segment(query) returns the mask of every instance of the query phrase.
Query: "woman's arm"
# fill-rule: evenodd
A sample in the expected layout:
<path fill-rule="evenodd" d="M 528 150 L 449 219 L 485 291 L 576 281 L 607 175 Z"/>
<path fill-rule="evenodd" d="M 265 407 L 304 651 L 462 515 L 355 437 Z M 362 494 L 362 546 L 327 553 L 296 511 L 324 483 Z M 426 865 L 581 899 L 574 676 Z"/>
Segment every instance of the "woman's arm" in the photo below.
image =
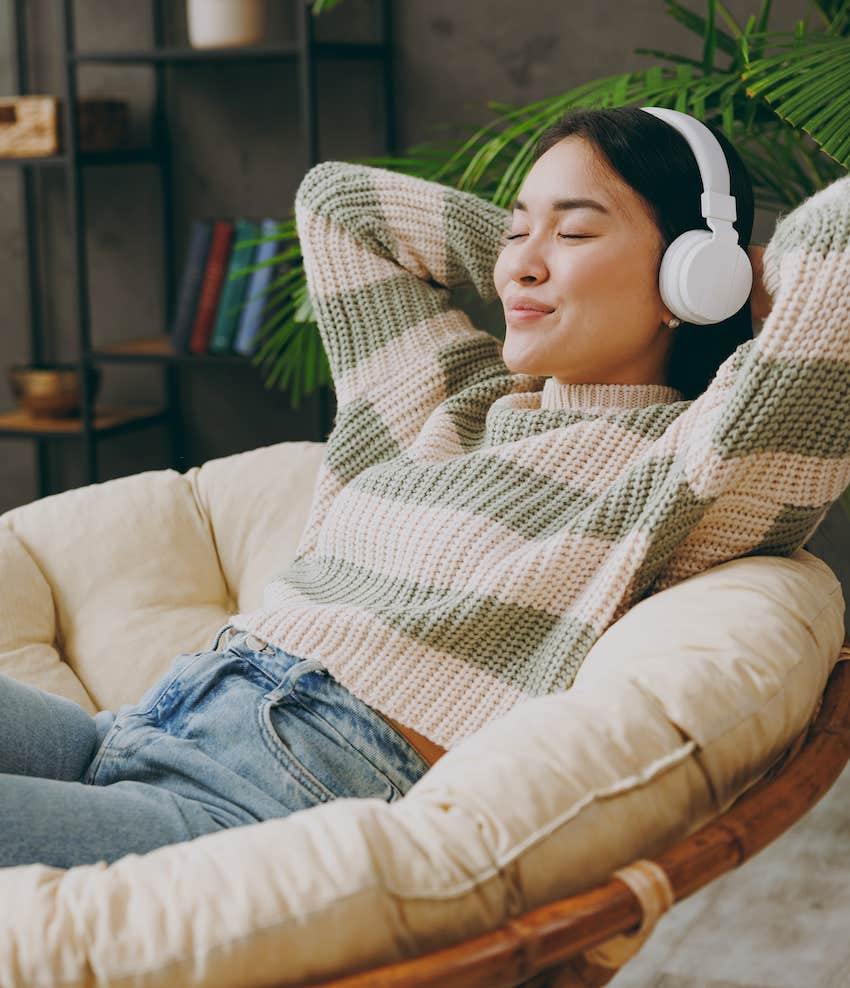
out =
<path fill-rule="evenodd" d="M 746 341 L 722 364 L 710 386 L 671 425 L 652 450 L 652 455 L 671 464 L 664 484 L 653 499 L 645 527 L 652 545 L 639 584 L 657 591 L 723 560 L 749 554 L 790 555 L 805 543 L 850 480 L 850 178 L 844 175 L 781 218 L 762 256 L 757 247 L 751 254 L 755 262 L 753 313 L 766 319 L 756 339 Z"/>
<path fill-rule="evenodd" d="M 501 353 L 501 343 L 493 335 L 474 328 L 465 312 L 450 305 L 450 289 L 471 282 L 484 300 L 496 298 L 493 267 L 510 227 L 510 212 L 474 195 L 441 184 L 379 168 L 329 160 L 311 167 L 296 192 L 295 211 L 307 283 L 336 389 L 337 415 L 316 480 L 310 515 L 296 551 L 297 558 L 313 550 L 323 520 L 341 488 L 366 468 L 395 456 L 413 444 L 428 417 L 445 398 L 474 383 L 504 376 L 503 391 L 512 387 Z"/>
<path fill-rule="evenodd" d="M 463 311 L 450 306 L 448 289 L 470 282 L 485 301 L 497 298 L 492 276 L 495 261 L 509 227 L 510 213 L 475 195 L 434 182 L 381 168 L 328 160 L 310 168 L 296 192 L 295 211 L 307 283 L 331 369 L 339 410 L 355 401 L 371 403 L 377 415 L 384 417 L 403 392 L 417 392 L 413 419 L 396 436 L 401 445 L 413 440 L 430 411 L 447 395 L 461 389 L 470 375 L 488 367 L 504 370 L 497 338 L 473 327 Z"/>

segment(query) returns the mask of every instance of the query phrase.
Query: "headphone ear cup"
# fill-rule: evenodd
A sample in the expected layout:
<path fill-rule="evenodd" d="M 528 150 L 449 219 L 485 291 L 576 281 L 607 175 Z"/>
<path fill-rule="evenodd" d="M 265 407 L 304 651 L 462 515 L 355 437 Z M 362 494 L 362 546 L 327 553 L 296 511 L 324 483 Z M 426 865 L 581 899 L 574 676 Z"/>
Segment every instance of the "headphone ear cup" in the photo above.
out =
<path fill-rule="evenodd" d="M 708 324 L 720 322 L 734 315 L 746 302 L 752 288 L 752 268 L 746 251 L 738 244 L 716 239 L 710 231 L 692 230 L 686 232 L 673 241 L 663 257 L 659 274 L 659 288 L 662 299 L 670 310 L 682 320 L 697 324 Z"/>
<path fill-rule="evenodd" d="M 687 270 L 689 259 L 694 248 L 711 239 L 710 231 L 689 230 L 680 235 L 669 245 L 662 258 L 659 274 L 659 291 L 664 304 L 682 321 L 697 323 L 701 321 L 687 303 L 681 288 L 687 283 L 687 278 L 682 274 Z"/>

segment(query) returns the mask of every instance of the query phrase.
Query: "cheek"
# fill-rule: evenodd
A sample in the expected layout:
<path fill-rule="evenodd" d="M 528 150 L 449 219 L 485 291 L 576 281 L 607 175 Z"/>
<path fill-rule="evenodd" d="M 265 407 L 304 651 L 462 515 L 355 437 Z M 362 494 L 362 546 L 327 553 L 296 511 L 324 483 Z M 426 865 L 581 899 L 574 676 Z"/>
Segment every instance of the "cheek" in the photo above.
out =
<path fill-rule="evenodd" d="M 561 299 L 562 303 L 571 303 L 606 308 L 619 297 L 625 281 L 629 276 L 617 257 L 608 250 L 578 247 L 573 249 L 565 248 L 550 269 L 553 282 L 558 287 L 553 293 Z"/>
<path fill-rule="evenodd" d="M 626 306 L 630 309 L 655 305 L 658 299 L 657 265 L 650 250 L 636 249 L 634 245 L 627 245 L 622 249 L 579 252 L 582 256 L 568 259 L 563 263 L 561 282 L 567 295 L 592 301 L 605 308 Z"/>
<path fill-rule="evenodd" d="M 505 270 L 505 253 L 504 250 L 498 255 L 494 268 L 493 275 L 493 281 L 496 289 L 499 296 L 502 297 L 508 280 Z"/>

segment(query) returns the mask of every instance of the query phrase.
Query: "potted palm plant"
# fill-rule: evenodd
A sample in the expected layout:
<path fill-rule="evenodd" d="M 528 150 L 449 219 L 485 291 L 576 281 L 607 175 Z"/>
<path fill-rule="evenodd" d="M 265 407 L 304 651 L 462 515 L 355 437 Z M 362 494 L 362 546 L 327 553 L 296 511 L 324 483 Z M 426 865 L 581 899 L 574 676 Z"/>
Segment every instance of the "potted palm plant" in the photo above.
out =
<path fill-rule="evenodd" d="M 752 174 L 756 206 L 784 211 L 831 182 L 850 167 L 850 103 L 844 96 L 850 89 L 850 0 L 810 0 L 806 15 L 789 31 L 770 30 L 771 0 L 762 0 L 760 9 L 741 24 L 720 0 L 706 0 L 704 16 L 686 8 L 676 0 L 664 0 L 667 14 L 703 39 L 701 59 L 642 47 L 634 50 L 657 60 L 645 70 L 604 77 L 522 107 L 489 102 L 492 121 L 452 147 L 426 143 L 411 148 L 405 155 L 357 158 L 352 161 L 395 170 L 452 185 L 506 206 L 515 196 L 526 176 L 538 136 L 567 110 L 578 106 L 599 108 L 646 104 L 676 108 L 721 128 L 738 149 Z M 284 262 L 284 272 L 268 286 L 271 316 L 262 327 L 253 360 L 262 370 L 265 386 L 289 390 L 291 407 L 298 409 L 302 395 L 333 383 L 308 294 L 293 216 L 278 227 L 279 252 L 270 264 Z M 341 0 L 314 0 L 313 14 L 340 4 Z M 844 493 L 843 504 L 850 514 L 850 494 Z"/>

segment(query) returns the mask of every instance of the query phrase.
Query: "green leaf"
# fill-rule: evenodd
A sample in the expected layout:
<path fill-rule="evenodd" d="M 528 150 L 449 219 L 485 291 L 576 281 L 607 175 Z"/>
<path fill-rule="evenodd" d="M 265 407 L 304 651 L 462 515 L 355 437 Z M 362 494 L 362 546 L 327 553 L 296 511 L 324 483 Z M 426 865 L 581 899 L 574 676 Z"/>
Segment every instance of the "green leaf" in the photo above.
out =
<path fill-rule="evenodd" d="M 638 54 L 650 55 L 670 61 L 676 64 L 685 64 L 702 69 L 702 61 L 700 60 L 661 51 L 655 49 L 641 48 L 637 48 L 633 51 Z"/>
<path fill-rule="evenodd" d="M 845 168 L 850 167 L 850 154 L 845 144 L 850 125 L 850 101 L 844 97 L 850 89 L 850 56 L 847 39 L 829 35 L 798 36 L 793 43 L 786 38 L 774 41 L 773 47 L 780 49 L 779 53 L 750 61 L 743 78 L 748 93 L 766 102 L 779 118 L 812 138 L 824 152 Z"/>
<path fill-rule="evenodd" d="M 716 0 L 707 0 L 707 11 L 708 15 L 706 19 L 704 33 L 703 58 L 703 70 L 706 75 L 710 73 L 714 68 L 715 52 L 717 44 L 716 14 L 715 10 Z"/>
<path fill-rule="evenodd" d="M 308 0 L 312 5 L 311 13 L 315 16 L 317 16 L 330 10 L 338 6 L 344 0 Z"/>
<path fill-rule="evenodd" d="M 675 0 L 666 0 L 668 9 L 667 13 L 690 30 L 705 38 L 707 30 L 707 20 L 684 7 Z M 735 40 L 726 33 L 715 29 L 715 45 L 730 55 L 734 55 L 738 50 Z"/>

